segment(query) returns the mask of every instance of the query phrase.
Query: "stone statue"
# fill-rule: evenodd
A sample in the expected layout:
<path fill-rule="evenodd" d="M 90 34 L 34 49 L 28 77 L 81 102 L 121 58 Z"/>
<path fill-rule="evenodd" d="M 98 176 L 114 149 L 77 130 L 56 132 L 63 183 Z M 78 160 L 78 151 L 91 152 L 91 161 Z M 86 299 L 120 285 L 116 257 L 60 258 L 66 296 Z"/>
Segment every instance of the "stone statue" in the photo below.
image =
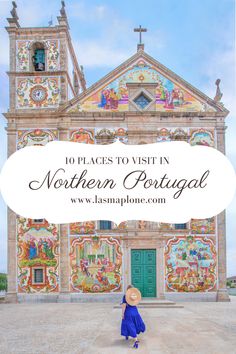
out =
<path fill-rule="evenodd" d="M 219 86 L 221 81 L 220 79 L 217 79 L 215 83 L 217 87 L 216 92 L 216 96 L 215 94 L 214 101 L 216 102 L 220 102 L 221 98 L 222 98 L 223 94 L 221 91 Z"/>
<path fill-rule="evenodd" d="M 10 12 L 12 16 L 12 18 L 16 19 L 17 21 L 19 18 L 17 14 L 17 10 L 16 12 L 17 5 L 15 1 L 12 1 L 13 8 Z"/>
<path fill-rule="evenodd" d="M 65 2 L 63 1 L 61 1 L 62 9 L 61 7 L 60 13 L 62 17 L 66 17 L 65 4 Z"/>

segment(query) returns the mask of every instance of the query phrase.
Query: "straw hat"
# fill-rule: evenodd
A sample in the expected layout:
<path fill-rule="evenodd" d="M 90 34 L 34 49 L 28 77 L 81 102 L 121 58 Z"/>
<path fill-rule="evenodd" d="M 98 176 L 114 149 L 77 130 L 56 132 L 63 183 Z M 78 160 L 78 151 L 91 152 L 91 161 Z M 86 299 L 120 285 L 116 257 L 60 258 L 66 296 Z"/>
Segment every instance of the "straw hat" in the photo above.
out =
<path fill-rule="evenodd" d="M 128 304 L 132 306 L 136 306 L 141 300 L 141 295 L 140 291 L 136 288 L 132 287 L 133 288 L 129 288 L 126 292 L 126 293 L 125 297 Z"/>

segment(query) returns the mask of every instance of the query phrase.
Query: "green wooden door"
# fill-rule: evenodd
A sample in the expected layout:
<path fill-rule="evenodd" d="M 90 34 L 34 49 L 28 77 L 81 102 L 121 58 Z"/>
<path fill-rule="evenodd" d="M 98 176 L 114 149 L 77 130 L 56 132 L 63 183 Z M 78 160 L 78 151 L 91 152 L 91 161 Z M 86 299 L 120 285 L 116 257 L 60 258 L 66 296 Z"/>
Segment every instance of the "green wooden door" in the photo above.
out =
<path fill-rule="evenodd" d="M 143 297 L 156 297 L 156 249 L 142 249 L 138 250 L 134 249 L 131 252 L 131 273 L 132 285 L 139 289 Z"/>

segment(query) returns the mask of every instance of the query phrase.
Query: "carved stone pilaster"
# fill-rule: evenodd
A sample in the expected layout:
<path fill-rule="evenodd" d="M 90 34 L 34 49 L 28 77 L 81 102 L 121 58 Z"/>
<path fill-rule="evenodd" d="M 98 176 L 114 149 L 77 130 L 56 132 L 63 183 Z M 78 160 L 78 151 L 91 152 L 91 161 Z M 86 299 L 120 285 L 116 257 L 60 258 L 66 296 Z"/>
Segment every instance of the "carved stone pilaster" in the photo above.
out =
<path fill-rule="evenodd" d="M 7 302 L 17 302 L 17 264 L 16 241 L 16 215 L 9 207 L 7 210 L 8 232 L 8 242 L 7 246 L 8 258 L 8 289 L 6 299 Z M 16 148 L 16 131 L 13 129 L 7 131 L 8 139 L 8 157 L 15 152 Z"/>

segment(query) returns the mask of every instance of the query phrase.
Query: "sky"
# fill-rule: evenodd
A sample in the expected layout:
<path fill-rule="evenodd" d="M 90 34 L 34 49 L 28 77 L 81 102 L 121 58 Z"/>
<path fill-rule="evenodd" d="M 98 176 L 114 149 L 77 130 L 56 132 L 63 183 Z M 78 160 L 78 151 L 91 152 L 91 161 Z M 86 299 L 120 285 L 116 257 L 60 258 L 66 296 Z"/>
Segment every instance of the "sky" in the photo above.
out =
<path fill-rule="evenodd" d="M 215 82 L 217 78 L 221 79 L 222 100 L 225 106 L 230 112 L 226 120 L 227 129 L 226 134 L 226 153 L 236 170 L 236 127 L 235 62 L 235 2 L 231 0 L 206 0 L 202 1 L 190 0 L 128 0 L 124 1 L 96 0 L 83 1 L 77 0 L 66 0 L 66 10 L 70 25 L 70 32 L 79 64 L 83 65 L 88 86 L 97 81 L 136 52 L 138 34 L 133 32 L 133 28 L 141 25 L 147 28 L 148 32 L 144 34 L 145 51 L 184 79 L 213 99 L 216 87 Z M 49 19 L 53 18 L 53 25 L 57 25 L 57 19 L 61 5 L 59 0 L 16 0 L 18 6 L 17 10 L 21 27 L 34 27 L 47 26 Z M 6 18 L 10 17 L 11 1 L 5 0 L 0 0 L 0 41 L 1 45 L 0 58 L 0 112 L 7 112 L 9 95 L 7 70 L 9 65 L 8 35 L 4 28 L 7 24 Z M 227 209 L 227 276 L 236 275 L 236 196 Z M 0 272 L 5 272 L 7 268 L 7 247 L 6 206 L 0 194 Z M 0 169 L 6 159 L 6 122 L 4 117 L 0 115 Z"/>

